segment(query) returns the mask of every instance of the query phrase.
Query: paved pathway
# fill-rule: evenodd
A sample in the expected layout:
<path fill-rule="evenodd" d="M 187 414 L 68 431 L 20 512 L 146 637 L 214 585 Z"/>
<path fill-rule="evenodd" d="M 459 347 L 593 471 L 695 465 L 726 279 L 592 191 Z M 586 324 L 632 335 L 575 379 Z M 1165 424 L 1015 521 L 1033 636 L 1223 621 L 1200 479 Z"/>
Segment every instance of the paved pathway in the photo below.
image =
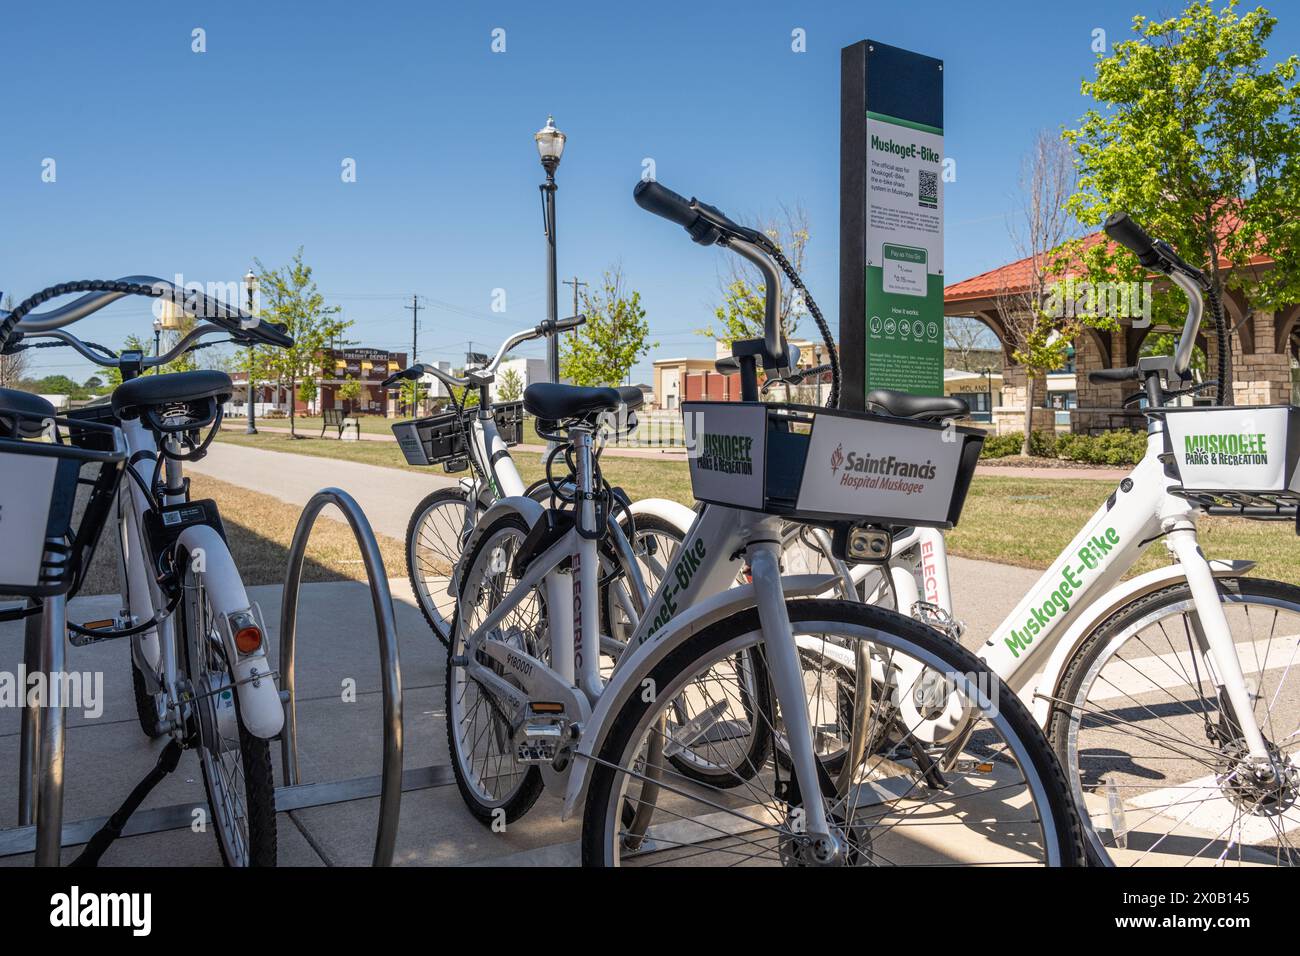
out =
<path fill-rule="evenodd" d="M 1118 481 L 1130 473 L 1129 469 L 1115 468 L 1057 467 L 1025 467 L 988 464 L 980 464 L 977 469 L 978 476 L 1034 479 Z M 621 457 L 673 461 L 686 461 L 685 448 L 673 446 L 665 447 L 635 447 L 623 448 L 610 446 L 602 454 L 607 457 Z M 395 442 L 395 438 L 390 434 L 376 434 L 362 433 L 360 437 L 364 441 Z M 538 444 L 522 444 L 514 447 L 517 452 L 543 453 L 545 446 Z M 259 431 L 286 434 L 290 433 L 287 427 L 258 425 Z M 299 433 L 315 437 L 310 428 L 304 428 Z"/>
<path fill-rule="evenodd" d="M 1053 467 L 1012 466 L 988 464 L 977 465 L 976 475 L 982 477 L 996 477 L 1034 479 L 1075 480 L 1097 480 L 1111 482 L 1117 482 L 1132 473 L 1130 468 L 1119 468 Z"/>
<path fill-rule="evenodd" d="M 289 503 L 302 506 L 318 491 L 325 487 L 338 487 L 352 495 L 366 514 L 374 530 L 402 541 L 411 515 L 420 500 L 437 488 L 454 485 L 456 480 L 432 468 L 417 473 L 355 462 L 253 448 L 214 441 L 205 458 L 186 467 L 191 471 L 267 494 Z"/>
<path fill-rule="evenodd" d="M 602 455 L 616 457 L 645 458 L 684 461 L 686 457 L 685 448 L 678 446 L 654 447 L 632 447 L 626 448 L 607 446 Z M 397 439 L 391 434 L 361 432 L 359 437 L 363 441 L 370 441 L 394 443 Z M 513 446 L 517 452 L 531 452 L 540 454 L 546 450 L 545 445 L 528 443 Z M 286 427 L 261 425 L 257 426 L 259 432 L 290 434 L 290 429 Z M 320 437 L 319 430 L 308 427 L 298 427 L 298 434 L 308 437 L 316 438 Z"/>

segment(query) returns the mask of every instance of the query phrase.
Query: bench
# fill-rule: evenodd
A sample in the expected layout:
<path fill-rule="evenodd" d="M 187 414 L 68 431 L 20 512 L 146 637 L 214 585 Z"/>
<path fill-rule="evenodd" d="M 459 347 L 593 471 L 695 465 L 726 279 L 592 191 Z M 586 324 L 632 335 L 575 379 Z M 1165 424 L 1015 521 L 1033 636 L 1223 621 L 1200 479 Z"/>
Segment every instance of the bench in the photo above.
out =
<path fill-rule="evenodd" d="M 340 409 L 325 409 L 323 413 L 323 423 L 321 437 L 324 438 L 327 429 L 335 429 L 336 437 L 342 440 L 345 430 L 350 427 L 355 431 L 356 437 L 360 440 L 359 422 L 355 419 L 346 418 Z"/>

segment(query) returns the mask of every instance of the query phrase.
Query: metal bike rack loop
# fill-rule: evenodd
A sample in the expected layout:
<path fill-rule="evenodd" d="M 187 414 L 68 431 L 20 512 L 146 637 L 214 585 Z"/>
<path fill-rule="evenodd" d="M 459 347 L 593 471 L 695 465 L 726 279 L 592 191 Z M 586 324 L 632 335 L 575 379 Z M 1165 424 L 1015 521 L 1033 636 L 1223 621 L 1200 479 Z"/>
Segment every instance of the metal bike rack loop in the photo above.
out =
<path fill-rule="evenodd" d="M 311 498 L 301 514 L 291 543 L 281 606 L 279 665 L 285 710 L 285 726 L 281 735 L 283 774 L 285 786 L 299 786 L 295 684 L 296 623 L 302 572 L 308 539 L 321 510 L 330 503 L 342 511 L 360 546 L 370 588 L 377 627 L 382 678 L 384 742 L 379 814 L 373 860 L 373 866 L 388 866 L 392 863 L 399 820 L 403 770 L 403 711 L 400 666 L 394 606 L 376 537 L 360 506 L 348 493 L 336 488 L 324 488 Z"/>

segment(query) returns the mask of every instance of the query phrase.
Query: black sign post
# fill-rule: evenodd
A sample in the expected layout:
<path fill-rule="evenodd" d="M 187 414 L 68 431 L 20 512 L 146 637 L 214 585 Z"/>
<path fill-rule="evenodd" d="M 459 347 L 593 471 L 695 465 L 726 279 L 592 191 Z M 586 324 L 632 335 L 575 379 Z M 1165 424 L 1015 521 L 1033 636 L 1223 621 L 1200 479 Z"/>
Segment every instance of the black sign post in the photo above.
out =
<path fill-rule="evenodd" d="M 866 392 L 873 387 L 891 387 L 918 394 L 943 394 L 943 88 L 942 61 L 867 39 L 842 49 L 841 89 L 840 350 L 843 373 L 842 407 L 862 411 Z"/>

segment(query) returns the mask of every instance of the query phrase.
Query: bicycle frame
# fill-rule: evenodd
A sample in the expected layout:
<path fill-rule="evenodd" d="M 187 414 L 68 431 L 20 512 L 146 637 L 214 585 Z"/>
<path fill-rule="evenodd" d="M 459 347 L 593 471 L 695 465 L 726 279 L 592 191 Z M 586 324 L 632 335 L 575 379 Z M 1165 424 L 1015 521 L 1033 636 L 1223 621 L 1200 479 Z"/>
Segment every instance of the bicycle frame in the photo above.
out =
<path fill-rule="evenodd" d="M 799 700 L 801 706 L 782 709 L 793 762 L 802 793 L 820 793 L 809 718 L 805 708 L 801 666 L 785 606 L 786 597 L 823 591 L 834 579 L 824 575 L 783 580 L 779 570 L 781 518 L 713 505 L 701 507 L 658 588 L 637 620 L 626 652 L 618 656 L 607 684 L 601 679 L 597 565 L 599 545 L 593 532 L 596 508 L 591 497 L 591 432 L 575 428 L 571 435 L 577 451 L 579 503 L 573 527 L 530 562 L 521 578 L 465 640 L 462 656 L 467 675 L 488 689 L 519 726 L 527 720 L 532 702 L 562 702 L 566 721 L 581 731 L 566 785 L 565 818 L 584 793 L 590 770 L 617 704 L 640 689 L 639 680 L 651 666 L 706 624 L 746 608 L 757 607 L 777 700 Z M 549 664 L 521 649 L 491 636 L 491 631 L 538 586 L 546 588 L 549 632 L 557 638 L 572 634 L 572 643 L 552 640 Z M 821 802 L 812 800 L 807 825 L 813 835 L 828 835 L 829 828 Z M 524 687 L 524 694 L 481 661 L 480 654 L 498 664 Z M 731 588 L 746 557 L 752 572 L 752 584 Z M 622 537 L 613 522 L 607 532 Z"/>
<path fill-rule="evenodd" d="M 146 688 L 150 693 L 164 692 L 172 708 L 179 708 L 181 697 L 178 649 L 177 614 L 164 614 L 168 599 L 149 570 L 143 527 L 144 516 L 153 507 L 139 483 L 130 478 L 120 487 L 118 503 L 118 526 L 121 545 L 120 584 L 128 620 L 160 617 L 157 625 L 130 639 L 132 659 L 144 677 Z M 255 612 L 224 541 L 214 529 L 204 524 L 182 529 L 176 544 L 191 555 L 202 554 L 206 594 L 218 621 L 229 620 L 231 615 Z M 227 649 L 233 668 L 242 721 L 251 734 L 263 738 L 275 737 L 283 725 L 283 709 L 266 651 L 265 628 L 262 650 L 250 656 L 239 655 L 231 645 Z M 155 435 L 138 418 L 120 422 L 130 456 L 127 464 L 148 486 L 159 448 Z M 182 503 L 187 499 L 182 462 L 167 456 L 164 467 L 165 483 L 162 499 L 164 504 Z M 164 729 L 179 740 L 186 732 L 179 710 L 171 710 L 164 718 Z M 147 465 L 148 474 L 136 469 Z"/>
<path fill-rule="evenodd" d="M 1118 605 L 1184 578 L 1190 584 L 1201 627 L 1193 634 L 1203 666 L 1232 705 L 1253 758 L 1268 761 L 1268 753 L 1253 712 L 1235 646 L 1214 582 L 1214 576 L 1242 573 L 1252 565 L 1241 562 L 1209 562 L 1201 551 L 1196 539 L 1197 508 L 1170 491 L 1179 484 L 1160 459 L 1164 449 L 1164 419 L 1153 416 L 1148 427 L 1147 452 L 976 653 L 1025 702 L 1045 725 L 1063 673 L 1074 651 Z M 896 542 L 888 564 L 900 611 L 906 612 L 920 600 L 953 614 L 948 579 L 946 540 L 937 529 L 915 529 Z M 1123 587 L 1119 582 L 1154 542 L 1164 538 L 1176 565 L 1147 574 Z"/>

